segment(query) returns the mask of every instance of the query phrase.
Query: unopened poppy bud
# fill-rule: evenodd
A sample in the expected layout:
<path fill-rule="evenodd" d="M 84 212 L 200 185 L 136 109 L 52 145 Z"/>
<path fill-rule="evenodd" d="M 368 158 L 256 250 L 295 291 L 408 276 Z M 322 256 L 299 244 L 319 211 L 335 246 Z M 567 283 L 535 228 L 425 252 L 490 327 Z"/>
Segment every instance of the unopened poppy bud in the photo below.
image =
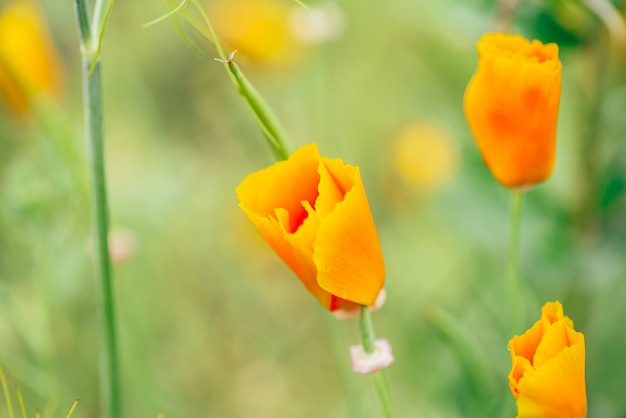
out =
<path fill-rule="evenodd" d="M 545 45 L 536 40 L 531 42 L 518 35 L 494 33 L 484 35 L 477 45 L 479 56 L 478 67 L 465 92 L 464 107 L 466 117 L 484 161 L 497 181 L 507 188 L 524 188 L 546 180 L 552 173 L 555 157 L 557 119 L 560 99 L 562 66 L 558 56 L 558 46 L 553 43 Z"/>

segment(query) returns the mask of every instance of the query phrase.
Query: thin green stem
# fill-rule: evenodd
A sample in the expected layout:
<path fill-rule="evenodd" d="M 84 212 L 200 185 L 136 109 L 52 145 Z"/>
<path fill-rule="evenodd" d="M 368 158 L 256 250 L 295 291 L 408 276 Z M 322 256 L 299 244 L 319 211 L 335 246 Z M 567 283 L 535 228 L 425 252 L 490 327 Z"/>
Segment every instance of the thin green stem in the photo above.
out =
<path fill-rule="evenodd" d="M 234 52 L 227 58 L 225 52 L 208 17 L 197 0 L 193 0 L 194 4 L 198 10 L 207 28 L 218 53 L 219 59 L 223 64 L 236 88 L 241 96 L 247 104 L 262 130 L 271 148 L 277 159 L 284 160 L 288 158 L 290 152 L 289 147 L 290 142 L 286 133 L 279 119 L 274 113 L 269 105 L 262 96 L 247 79 L 233 60 L 234 56 Z"/>
<path fill-rule="evenodd" d="M 389 386 L 389 380 L 385 369 L 383 369 L 373 374 L 374 383 L 384 412 L 387 418 L 393 418 L 394 416 L 390 391 Z"/>
<path fill-rule="evenodd" d="M 383 369 L 373 373 L 374 385 L 386 418 L 393 418 L 394 416 L 391 397 L 388 380 L 385 369 Z M 375 336 L 370 313 L 367 307 L 362 305 L 360 309 L 361 313 L 360 318 L 360 332 L 363 348 L 366 354 L 373 354 L 375 351 Z"/>
<path fill-rule="evenodd" d="M 95 58 L 94 52 L 86 46 L 92 41 L 85 0 L 75 0 L 79 30 L 82 38 L 83 100 L 86 130 L 86 139 L 89 163 L 91 196 L 91 210 L 94 256 L 94 272 L 96 277 L 101 330 L 102 335 L 100 339 L 102 362 L 101 376 L 102 382 L 102 405 L 104 409 L 103 418 L 121 418 L 121 395 L 117 348 L 114 303 L 110 258 L 108 244 L 108 210 L 105 175 L 103 142 L 104 136 L 103 127 L 101 74 L 99 61 L 92 65 Z M 93 71 L 89 77 L 90 70 L 93 65 Z"/>
<path fill-rule="evenodd" d="M 516 334 L 520 318 L 520 306 L 519 297 L 520 293 L 518 255 L 521 213 L 524 194 L 524 191 L 516 190 L 511 190 L 509 242 L 507 266 L 507 273 L 509 284 L 510 323 L 511 327 L 511 334 Z"/>
<path fill-rule="evenodd" d="M 219 58 L 217 60 L 221 62 L 226 70 L 229 77 L 248 107 L 262 131 L 275 156 L 279 160 L 286 160 L 290 153 L 290 142 L 285 130 L 269 105 L 261 95 L 248 80 L 233 60 L 235 51 L 227 56 L 207 15 L 201 3 L 197 0 L 185 0 L 175 6 L 174 10 L 144 25 L 144 27 L 151 26 L 173 15 L 177 12 L 201 35 L 205 37 L 209 42 L 215 46 Z M 185 12 L 189 2 L 193 4 L 201 18 L 201 23 Z M 168 2 L 174 6 L 176 4 L 174 0 Z M 185 43 L 191 44 L 190 40 L 186 38 Z M 206 31 L 202 27 L 202 23 L 206 27 Z"/>
<path fill-rule="evenodd" d="M 362 343 L 365 353 L 370 354 L 374 353 L 375 349 L 375 336 L 372 323 L 371 316 L 368 310 L 367 306 L 361 305 L 360 310 L 361 310 L 360 321 L 360 331 Z"/>
<path fill-rule="evenodd" d="M 240 94 L 245 100 L 267 140 L 276 158 L 283 161 L 289 157 L 288 140 L 281 123 L 275 115 L 265 100 L 261 95 L 247 79 L 239 69 L 238 65 L 231 60 L 227 64 L 230 72 L 236 81 L 236 86 Z"/>

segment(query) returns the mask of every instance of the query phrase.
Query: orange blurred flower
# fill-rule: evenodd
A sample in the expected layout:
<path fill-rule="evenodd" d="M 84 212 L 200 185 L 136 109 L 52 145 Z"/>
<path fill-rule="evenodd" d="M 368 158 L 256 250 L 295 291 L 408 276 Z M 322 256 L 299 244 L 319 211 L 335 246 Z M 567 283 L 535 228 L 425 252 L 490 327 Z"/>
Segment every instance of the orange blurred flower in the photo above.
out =
<path fill-rule="evenodd" d="M 297 61 L 303 47 L 296 38 L 290 27 L 290 13 L 294 5 L 288 1 L 280 0 L 216 0 L 211 4 L 210 13 L 213 19 L 218 36 L 224 40 L 232 49 L 237 49 L 239 53 L 254 62 L 268 64 L 284 65 Z"/>
<path fill-rule="evenodd" d="M 511 390 L 517 402 L 518 412 L 517 418 L 583 418 L 587 416 L 587 409 L 585 379 L 585 347 L 583 334 L 574 330 L 572 320 L 565 316 L 560 302 L 547 302 L 542 309 L 542 317 L 533 327 L 521 336 L 516 336 L 508 343 L 512 358 L 512 369 L 508 377 Z"/>
<path fill-rule="evenodd" d="M 40 15 L 34 3 L 28 0 L 11 0 L 0 13 L 0 93 L 8 105 L 15 110 L 22 113 L 27 111 L 33 98 L 42 93 L 55 97 L 59 97 L 62 89 L 62 76 L 60 62 L 50 36 Z"/>
<path fill-rule="evenodd" d="M 518 35 L 509 35 L 495 33 L 484 35 L 477 45 L 479 56 L 478 68 L 465 91 L 464 107 L 467 120 L 486 164 L 496 179 L 505 187 L 514 188 L 530 186 L 548 178 L 552 173 L 555 157 L 556 128 L 561 86 L 561 63 L 558 57 L 558 46 L 554 44 L 543 44 L 536 40 L 530 42 Z"/>
<path fill-rule="evenodd" d="M 383 287 L 384 279 L 384 263 L 378 238 L 358 167 L 346 165 L 340 160 L 320 157 L 315 143 L 299 148 L 286 160 L 247 176 L 237 189 L 240 205 L 268 243 L 323 306 L 332 311 L 342 308 L 351 308 L 358 304 L 372 305 Z"/>

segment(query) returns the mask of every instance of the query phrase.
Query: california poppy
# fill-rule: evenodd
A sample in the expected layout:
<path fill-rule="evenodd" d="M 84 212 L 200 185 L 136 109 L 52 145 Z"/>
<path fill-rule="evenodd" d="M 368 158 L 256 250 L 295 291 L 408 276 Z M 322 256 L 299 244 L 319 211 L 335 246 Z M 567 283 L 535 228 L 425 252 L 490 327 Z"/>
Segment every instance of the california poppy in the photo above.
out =
<path fill-rule="evenodd" d="M 352 308 L 358 305 L 372 305 L 381 291 L 384 281 L 384 264 L 379 241 L 358 167 L 344 163 L 340 160 L 321 157 L 314 143 L 301 147 L 286 160 L 247 176 L 237 189 L 240 205 L 268 243 L 323 306 L 332 311 L 342 308 Z"/>
<path fill-rule="evenodd" d="M 12 0 L 0 12 L 0 93 L 10 108 L 23 113 L 29 109 L 31 100 L 36 96 L 42 93 L 56 98 L 60 95 L 62 83 L 62 74 L 59 58 L 41 17 L 33 2 Z"/>
<path fill-rule="evenodd" d="M 505 187 L 514 188 L 527 187 L 546 180 L 552 173 L 555 159 L 556 129 L 561 87 L 561 63 L 558 57 L 558 46 L 554 44 L 543 44 L 536 40 L 530 42 L 521 36 L 494 33 L 484 35 L 477 45 L 479 56 L 478 69 L 470 81 L 465 93 L 464 104 L 465 114 L 484 161 L 496 179 Z"/>
<path fill-rule="evenodd" d="M 587 416 L 587 408 L 585 378 L 585 347 L 583 334 L 574 330 L 572 320 L 564 315 L 561 302 L 548 302 L 543 306 L 541 319 L 521 336 L 516 336 L 508 343 L 512 359 L 512 369 L 508 377 L 510 388 L 517 402 L 518 413 L 517 418 L 583 418 Z"/>

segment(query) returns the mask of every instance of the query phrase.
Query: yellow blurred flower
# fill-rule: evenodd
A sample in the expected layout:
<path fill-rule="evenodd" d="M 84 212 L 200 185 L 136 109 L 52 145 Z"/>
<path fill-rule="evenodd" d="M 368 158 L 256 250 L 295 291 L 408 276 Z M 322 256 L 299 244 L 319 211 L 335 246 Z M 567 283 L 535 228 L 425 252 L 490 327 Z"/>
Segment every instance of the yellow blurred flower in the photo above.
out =
<path fill-rule="evenodd" d="M 400 179 L 410 186 L 422 191 L 430 192 L 438 189 L 445 185 L 452 177 L 455 171 L 457 160 L 456 150 L 448 134 L 437 125 L 425 123 L 414 123 L 406 127 L 394 141 L 392 149 L 393 166 Z"/>
<path fill-rule="evenodd" d="M 530 42 L 518 35 L 494 33 L 484 35 L 477 45 L 479 56 L 478 68 L 465 91 L 464 108 L 469 125 L 486 164 L 496 179 L 505 187 L 519 188 L 536 184 L 548 178 L 552 173 L 555 157 L 556 128 L 561 86 L 561 63 L 558 57 L 558 46 L 554 44 L 543 44 L 536 40 Z"/>
<path fill-rule="evenodd" d="M 282 161 L 246 177 L 237 189 L 240 205 L 250 219 L 273 249 L 324 307 L 332 311 L 343 308 L 374 304 L 383 286 L 384 280 L 384 264 L 381 249 L 358 167 L 346 165 L 340 160 L 321 157 L 314 143 L 297 149 L 286 161 Z"/>
<path fill-rule="evenodd" d="M 508 377 L 510 388 L 517 402 L 518 413 L 517 418 L 583 418 L 587 416 L 587 408 L 585 378 L 585 347 L 583 334 L 574 330 L 572 320 L 564 315 L 561 302 L 548 302 L 543 306 L 541 319 L 521 336 L 516 336 L 508 343 L 512 359 L 512 369 Z"/>
<path fill-rule="evenodd" d="M 9 107 L 24 114 L 31 106 L 31 101 L 39 95 L 44 94 L 56 98 L 60 96 L 63 82 L 60 61 L 50 36 L 35 4 L 28 0 L 11 0 L 0 12 L 0 93 Z"/>
<path fill-rule="evenodd" d="M 290 25 L 290 13 L 294 3 L 284 0 L 217 0 L 211 3 L 210 12 L 217 34 L 230 48 L 234 49 L 251 61 L 266 64 L 285 65 L 298 60 L 302 47 L 292 32 Z"/>

